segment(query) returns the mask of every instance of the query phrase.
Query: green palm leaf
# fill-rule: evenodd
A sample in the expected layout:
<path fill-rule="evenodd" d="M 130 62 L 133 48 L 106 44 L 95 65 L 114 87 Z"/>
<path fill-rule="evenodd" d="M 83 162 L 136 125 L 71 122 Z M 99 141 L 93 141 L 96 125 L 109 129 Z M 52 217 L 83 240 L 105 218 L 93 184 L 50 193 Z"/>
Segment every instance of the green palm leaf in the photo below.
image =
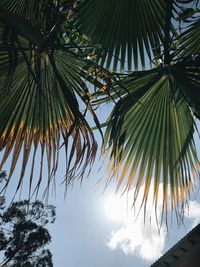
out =
<path fill-rule="evenodd" d="M 177 35 L 177 43 L 176 47 L 179 57 L 194 57 L 194 56 L 199 54 L 200 50 L 200 44 L 199 46 L 200 40 L 199 34 L 200 30 L 200 15 L 199 17 L 200 8 L 199 1 L 197 0 L 185 1 L 177 0 L 179 7 L 180 12 L 178 14 L 177 21 L 179 21 L 179 27 L 180 33 L 178 37 Z"/>
<path fill-rule="evenodd" d="M 180 203 L 183 208 L 193 186 L 193 178 L 198 172 L 198 160 L 194 140 L 195 123 L 190 108 L 191 100 L 188 92 L 193 86 L 193 81 L 191 77 L 193 71 L 192 66 L 189 70 L 183 63 L 180 63 L 171 67 L 165 67 L 161 66 L 157 69 L 143 72 L 136 72 L 124 79 L 121 83 L 128 89 L 129 93 L 125 92 L 117 85 L 115 91 L 121 92 L 121 98 L 113 110 L 106 130 L 105 139 L 110 152 L 110 180 L 118 173 L 118 188 L 125 183 L 125 190 L 130 190 L 135 185 L 135 192 L 134 201 L 137 199 L 138 193 L 143 183 L 145 187 L 143 198 L 143 204 L 147 202 L 150 186 L 153 182 L 154 186 L 154 203 L 156 208 L 159 195 L 159 185 L 162 181 L 163 187 L 163 210 L 166 215 L 169 204 L 168 199 L 170 194 L 171 207 L 177 211 Z M 117 94 L 113 92 L 113 98 Z M 199 74 L 197 79 L 200 81 Z M 200 90 L 198 86 L 198 94 Z"/>
<path fill-rule="evenodd" d="M 66 184 L 70 183 L 75 177 L 82 177 L 87 168 L 94 160 L 97 148 L 93 133 L 85 118 L 86 110 L 90 111 L 98 128 L 98 121 L 90 103 L 89 92 L 84 79 L 88 77 L 87 70 L 90 64 L 86 59 L 80 46 L 82 42 L 81 37 L 74 33 L 68 19 L 54 22 L 54 12 L 50 13 L 46 12 L 49 1 L 43 1 L 44 6 L 31 1 L 4 1 L 0 3 L 0 8 L 7 12 L 9 20 L 0 12 L 0 53 L 0 95 L 2 100 L 0 104 L 0 150 L 5 152 L 0 166 L 0 170 L 9 156 L 13 153 L 9 176 L 6 185 L 7 186 L 16 166 L 21 152 L 23 153 L 22 165 L 17 190 L 22 184 L 28 160 L 32 156 L 32 164 L 30 174 L 30 190 L 31 192 L 36 152 L 40 149 L 41 159 L 41 166 L 38 180 L 36 184 L 38 190 L 43 177 L 43 166 L 44 158 L 47 159 L 48 172 L 47 187 L 55 175 L 58 164 L 60 145 L 64 144 L 66 152 Z M 32 11 L 37 17 L 36 8 L 42 17 L 38 21 L 40 31 L 33 23 Z M 32 34 L 27 33 L 31 26 L 34 30 Z M 24 23 L 24 30 L 20 25 Z"/>
<path fill-rule="evenodd" d="M 165 26 L 166 10 L 166 1 L 160 0 L 143 0 L 145 1 L 137 0 L 112 0 L 108 1 L 104 0 L 86 0 L 80 9 L 79 16 L 79 24 L 84 33 L 88 35 L 91 40 L 92 44 L 101 44 L 105 50 L 100 56 L 102 64 L 106 64 L 108 68 L 112 63 L 115 69 L 117 68 L 117 64 L 120 63 L 122 68 L 128 65 L 128 70 L 132 69 L 132 64 L 134 60 L 134 67 L 138 69 L 138 63 L 141 63 L 144 68 L 145 64 L 145 54 L 147 54 L 149 58 L 160 55 L 160 47 L 162 43 Z M 128 61 L 126 65 L 126 60 Z"/>
<path fill-rule="evenodd" d="M 174 66 L 173 70 L 173 74 L 176 79 L 178 84 L 181 88 L 182 92 L 194 114 L 199 120 L 200 118 L 200 57 L 196 56 L 195 58 L 191 57 L 187 58 L 187 57 L 183 59 Z"/>
<path fill-rule="evenodd" d="M 183 32 L 180 36 L 181 40 L 179 50 L 180 48 L 180 55 L 185 57 L 198 55 L 200 52 L 200 18 L 194 20 L 196 21 L 194 22 L 188 27 L 186 31 Z"/>

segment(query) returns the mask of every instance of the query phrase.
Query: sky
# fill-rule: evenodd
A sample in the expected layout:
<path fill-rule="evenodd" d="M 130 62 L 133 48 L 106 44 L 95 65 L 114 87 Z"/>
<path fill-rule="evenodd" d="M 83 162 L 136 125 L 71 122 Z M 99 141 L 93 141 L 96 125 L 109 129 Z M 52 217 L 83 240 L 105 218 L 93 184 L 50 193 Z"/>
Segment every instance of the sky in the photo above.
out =
<path fill-rule="evenodd" d="M 77 182 L 68 194 L 64 203 L 62 197 L 57 198 L 57 221 L 50 229 L 53 239 L 51 247 L 54 257 L 55 267 L 61 266 L 84 267 L 109 267 L 113 266 L 120 267 L 130 267 L 134 266 L 141 267 L 148 267 L 181 238 L 199 222 L 200 214 L 200 205 L 195 201 L 191 201 L 191 210 L 185 219 L 184 224 L 178 227 L 175 222 L 169 226 L 168 233 L 165 225 L 161 230 L 159 235 L 155 219 L 151 218 L 151 226 L 148 220 L 147 220 L 144 228 L 143 216 L 142 212 L 136 221 L 133 210 L 130 210 L 127 203 L 131 199 L 126 196 L 121 197 L 114 194 L 114 189 L 112 186 L 103 193 L 104 183 L 99 184 L 95 183 L 95 178 L 93 173 L 90 178 L 80 186 Z M 152 213 L 151 204 L 147 208 L 147 214 Z M 161 204 L 158 209 L 161 213 Z"/>
<path fill-rule="evenodd" d="M 55 223 L 49 227 L 50 232 L 52 236 L 52 242 L 50 247 L 53 254 L 54 263 L 54 267 L 66 266 L 75 267 L 123 267 L 148 267 L 153 263 L 200 222 L 200 199 L 199 186 L 189 202 L 190 210 L 186 212 L 183 224 L 177 224 L 175 217 L 168 225 L 168 231 L 164 224 L 159 233 L 156 221 L 152 207 L 152 185 L 151 188 L 149 201 L 147 205 L 146 220 L 145 224 L 142 210 L 138 215 L 143 188 L 141 191 L 136 204 L 135 209 L 132 209 L 132 195 L 134 188 L 130 191 L 129 195 L 125 195 L 116 194 L 116 186 L 115 181 L 111 183 L 105 188 L 107 175 L 106 166 L 107 162 L 105 162 L 99 171 L 102 161 L 98 155 L 89 177 L 85 177 L 82 184 L 78 180 L 68 191 L 64 200 L 64 186 L 58 184 L 56 197 L 51 197 L 51 202 L 56 205 L 57 218 Z M 158 208 L 157 213 L 159 218 L 161 217 L 162 201 L 158 198 Z M 107 106 L 100 112 L 102 121 L 107 116 L 106 112 Z M 63 172 L 62 167 L 58 170 L 57 176 L 63 177 Z M 61 161 L 65 159 L 61 155 Z M 98 135 L 97 140 L 99 141 Z"/>
<path fill-rule="evenodd" d="M 104 193 L 104 187 L 105 183 L 103 180 L 97 183 L 99 176 L 93 171 L 88 179 L 85 180 L 81 186 L 77 181 L 71 190 L 69 190 L 64 201 L 62 193 L 56 198 L 57 212 L 57 220 L 49 229 L 52 236 L 52 243 L 50 247 L 54 256 L 54 266 L 91 267 L 110 267 L 114 266 L 119 267 L 131 267 L 135 266 L 140 267 L 148 267 L 189 231 L 199 222 L 200 214 L 200 206 L 196 200 L 191 201 L 191 207 L 190 214 L 186 213 L 186 217 L 183 225 L 177 226 L 176 222 L 169 224 L 168 233 L 165 225 L 161 230 L 159 235 L 155 218 L 151 217 L 151 225 L 148 219 L 144 227 L 143 216 L 141 212 L 136 221 L 133 209 L 130 209 L 130 198 L 125 195 L 121 196 L 114 193 L 115 189 L 114 185 L 109 186 Z M 152 205 L 147 206 L 147 216 L 152 214 Z M 159 214 L 161 211 L 161 202 L 159 202 L 158 209 Z"/>

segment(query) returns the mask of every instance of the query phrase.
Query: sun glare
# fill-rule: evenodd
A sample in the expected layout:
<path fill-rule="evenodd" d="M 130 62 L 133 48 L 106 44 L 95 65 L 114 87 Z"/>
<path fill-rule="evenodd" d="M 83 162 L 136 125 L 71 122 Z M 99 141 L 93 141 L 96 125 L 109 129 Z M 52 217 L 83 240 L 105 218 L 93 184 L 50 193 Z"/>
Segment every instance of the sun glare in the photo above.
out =
<path fill-rule="evenodd" d="M 125 195 L 121 197 L 117 195 L 111 194 L 105 200 L 104 205 L 104 209 L 107 219 L 110 220 L 120 222 L 124 221 L 127 218 L 128 214 L 128 206 Z"/>

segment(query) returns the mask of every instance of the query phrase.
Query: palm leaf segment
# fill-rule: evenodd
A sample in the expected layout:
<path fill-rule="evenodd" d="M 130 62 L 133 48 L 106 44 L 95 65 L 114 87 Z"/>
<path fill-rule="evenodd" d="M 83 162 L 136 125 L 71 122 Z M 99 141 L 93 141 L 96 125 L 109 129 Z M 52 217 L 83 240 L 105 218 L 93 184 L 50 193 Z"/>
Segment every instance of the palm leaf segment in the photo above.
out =
<path fill-rule="evenodd" d="M 160 0 L 109 0 L 111 1 L 103 0 L 85 0 L 80 8 L 79 17 L 79 21 L 80 29 L 91 38 L 91 42 L 94 44 L 101 44 L 104 49 L 104 52 L 100 54 L 101 63 L 104 64 L 107 62 L 107 67 L 114 63 L 114 69 L 117 69 L 117 64 L 121 64 L 121 68 L 127 68 L 131 70 L 134 61 L 134 67 L 138 69 L 138 63 L 142 64 L 143 68 L 145 65 L 145 53 L 150 58 L 160 55 L 160 47 L 162 43 L 165 24 L 166 1 Z"/>
<path fill-rule="evenodd" d="M 194 137 L 195 123 L 190 108 L 191 103 L 194 103 L 188 92 L 200 93 L 199 84 L 200 80 L 199 75 L 197 80 L 198 86 L 194 87 L 193 78 L 199 71 L 200 66 L 196 67 L 189 62 L 180 62 L 170 67 L 159 66 L 159 68 L 142 72 L 136 72 L 126 78 L 122 81 L 122 85 L 128 89 L 128 93 L 124 92 L 114 109 L 110 117 L 105 136 L 106 141 L 110 150 L 110 178 L 118 174 L 118 187 L 122 184 L 126 183 L 125 190 L 131 190 L 133 183 L 136 188 L 134 197 L 134 201 L 136 200 L 141 186 L 144 182 L 145 187 L 143 199 L 143 204 L 147 202 L 150 185 L 154 183 L 154 203 L 156 208 L 159 195 L 159 186 L 162 181 L 163 185 L 163 211 L 167 212 L 169 193 L 172 207 L 177 211 L 180 203 L 182 209 L 193 185 L 193 177 L 198 174 L 198 160 L 194 142 Z M 115 91 L 123 91 L 117 85 Z M 117 98 L 117 94 L 113 92 L 113 98 Z"/>
<path fill-rule="evenodd" d="M 193 59 L 196 55 L 199 55 L 200 47 L 200 34 L 199 36 L 200 28 L 200 9 L 199 0 L 198 2 L 195 7 L 195 8 L 187 10 L 187 8 L 179 18 L 179 20 L 183 20 L 186 24 L 179 38 L 179 47 L 178 47 L 180 54 L 181 57 L 191 57 L 192 55 Z M 189 22 L 189 25 L 187 25 L 187 22 Z"/>
<path fill-rule="evenodd" d="M 82 176 L 86 168 L 94 159 L 97 147 L 93 134 L 79 106 L 78 98 L 82 101 L 84 110 L 90 109 L 97 124 L 97 120 L 90 104 L 89 93 L 83 78 L 86 76 L 87 63 L 84 58 L 84 54 L 79 46 L 83 42 L 71 25 L 73 17 L 71 13 L 71 1 L 65 1 L 66 5 L 63 10 L 55 5 L 56 1 L 35 1 L 13 0 L 11 1 L 1 1 L 0 6 L 0 94 L 2 100 L 0 104 L 0 150 L 4 150 L 4 156 L 0 165 L 0 170 L 13 150 L 13 157 L 10 169 L 9 180 L 15 168 L 20 152 L 23 151 L 22 169 L 19 181 L 18 189 L 22 182 L 29 156 L 32 155 L 32 164 L 30 178 L 30 189 L 31 189 L 36 151 L 40 145 L 41 157 L 41 169 L 37 185 L 38 189 L 42 178 L 42 169 L 45 150 L 48 164 L 48 184 L 56 172 L 58 161 L 58 154 L 61 137 L 64 142 L 68 154 L 67 171 L 67 182 L 74 178 L 75 170 L 83 164 L 83 168 L 78 175 Z M 34 153 L 30 151 L 34 146 Z"/>

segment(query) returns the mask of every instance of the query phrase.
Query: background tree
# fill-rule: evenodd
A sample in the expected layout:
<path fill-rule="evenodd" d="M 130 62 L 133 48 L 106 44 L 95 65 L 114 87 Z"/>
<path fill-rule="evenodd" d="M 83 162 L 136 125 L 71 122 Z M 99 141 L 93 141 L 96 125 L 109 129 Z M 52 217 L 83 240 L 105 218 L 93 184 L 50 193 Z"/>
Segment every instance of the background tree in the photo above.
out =
<path fill-rule="evenodd" d="M 0 210 L 1 208 L 0 219 L 0 249 L 4 254 L 4 258 L 2 264 L 9 265 L 17 267 L 49 267 L 53 266 L 52 259 L 52 255 L 49 249 L 43 248 L 51 242 L 51 237 L 48 231 L 45 227 L 48 223 L 53 223 L 55 219 L 55 208 L 51 205 L 46 206 L 39 201 L 31 202 L 27 200 L 17 202 L 13 202 L 8 208 L 5 208 L 5 199 L 1 196 Z"/>

